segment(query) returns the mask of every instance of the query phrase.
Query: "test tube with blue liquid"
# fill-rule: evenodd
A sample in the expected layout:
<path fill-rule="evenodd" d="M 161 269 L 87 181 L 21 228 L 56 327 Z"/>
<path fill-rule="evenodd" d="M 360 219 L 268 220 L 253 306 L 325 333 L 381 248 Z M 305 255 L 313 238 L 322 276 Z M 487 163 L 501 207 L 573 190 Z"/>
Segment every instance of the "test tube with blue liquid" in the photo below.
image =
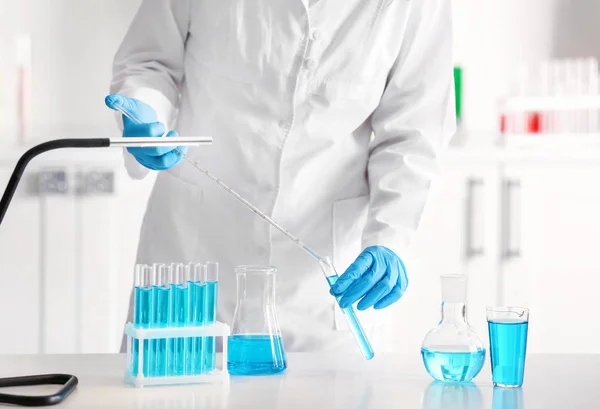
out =
<path fill-rule="evenodd" d="M 187 315 L 189 307 L 189 296 L 187 287 L 186 266 L 182 263 L 171 263 L 171 277 L 169 289 L 170 308 L 169 317 L 169 327 L 184 327 L 187 323 Z M 169 359 L 168 371 L 168 375 L 180 376 L 185 375 L 185 363 L 186 359 L 185 342 L 185 338 L 177 338 L 168 340 L 168 355 L 173 359 Z"/>
<path fill-rule="evenodd" d="M 202 326 L 204 320 L 206 287 L 205 282 L 205 266 L 200 263 L 190 263 L 188 266 L 189 277 L 188 284 L 189 301 L 190 308 L 188 316 L 188 326 Z M 195 337 L 190 339 L 186 340 L 186 351 L 188 358 L 186 362 L 186 374 L 193 375 L 198 375 L 204 373 L 203 362 L 204 362 L 202 353 L 203 349 L 203 341 L 201 337 Z"/>
<path fill-rule="evenodd" d="M 369 360 L 374 357 L 374 352 L 370 343 L 355 312 L 354 308 L 351 306 L 346 308 L 341 309 L 345 317 L 351 331 L 365 359 Z M 334 285 L 339 278 L 338 274 L 329 258 L 325 258 L 319 259 L 319 263 L 322 270 L 325 275 L 330 287 Z M 341 296 L 335 297 L 339 304 Z"/>
<path fill-rule="evenodd" d="M 135 269 L 134 286 L 134 316 L 133 323 L 135 327 L 142 328 L 149 328 L 151 323 L 151 315 L 152 292 L 150 280 L 152 275 L 152 268 L 145 265 L 136 265 Z M 137 376 L 138 372 L 140 349 L 142 349 L 143 355 L 143 376 L 150 376 L 150 363 L 149 340 L 144 340 L 141 346 L 138 340 L 134 340 L 132 347 L 132 375 Z"/>
<path fill-rule="evenodd" d="M 167 327 L 169 318 L 169 274 L 168 267 L 164 264 L 153 264 L 152 279 L 152 307 L 151 328 L 163 328 Z M 167 376 L 167 339 L 154 339 L 150 341 L 151 376 Z"/>
<path fill-rule="evenodd" d="M 218 293 L 218 262 L 207 262 L 205 270 L 206 278 L 206 291 L 205 302 L 204 325 L 211 325 L 215 323 L 216 319 L 216 313 Z M 204 348 L 203 352 L 204 356 L 204 371 L 211 371 L 215 369 L 216 359 L 216 351 L 215 347 L 216 343 L 214 337 L 206 337 L 203 341 Z"/>

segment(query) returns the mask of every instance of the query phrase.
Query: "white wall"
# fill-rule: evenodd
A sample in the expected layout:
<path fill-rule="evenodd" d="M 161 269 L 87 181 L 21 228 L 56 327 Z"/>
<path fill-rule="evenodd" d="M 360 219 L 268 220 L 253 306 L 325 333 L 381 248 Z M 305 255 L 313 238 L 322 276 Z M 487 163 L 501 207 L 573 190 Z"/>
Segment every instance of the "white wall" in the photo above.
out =
<path fill-rule="evenodd" d="M 0 0 L 0 82 L 2 89 L 2 108 L 5 126 L 2 141 L 12 143 L 17 139 L 13 131 L 16 125 L 16 73 L 14 67 L 16 57 L 15 42 L 16 36 L 24 32 L 32 36 L 32 113 L 33 117 L 32 139 L 43 138 L 64 134 L 93 136 L 106 132 L 115 132 L 114 120 L 109 110 L 104 107 L 103 100 L 108 91 L 113 56 L 139 4 L 140 0 Z"/>

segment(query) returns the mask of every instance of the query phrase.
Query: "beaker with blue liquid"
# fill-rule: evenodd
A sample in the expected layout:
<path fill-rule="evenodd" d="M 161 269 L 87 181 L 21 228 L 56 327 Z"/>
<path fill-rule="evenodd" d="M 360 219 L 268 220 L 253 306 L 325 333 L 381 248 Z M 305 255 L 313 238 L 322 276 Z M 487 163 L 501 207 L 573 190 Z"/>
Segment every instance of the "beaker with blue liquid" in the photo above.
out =
<path fill-rule="evenodd" d="M 523 385 L 528 333 L 529 309 L 520 307 L 488 307 L 487 312 L 488 326 L 490 342 L 490 357 L 492 369 L 492 379 L 495 387 L 517 388 Z"/>
<path fill-rule="evenodd" d="M 284 372 L 287 367 L 287 362 L 275 305 L 275 288 L 276 268 L 259 266 L 238 266 L 236 270 L 237 290 L 237 302 L 230 336 L 228 340 L 228 357 L 227 368 L 230 375 L 272 375 Z"/>
<path fill-rule="evenodd" d="M 486 351 L 481 340 L 472 327 L 468 324 L 466 315 L 467 275 L 441 275 L 442 289 L 442 320 L 436 327 L 427 333 L 422 344 L 421 353 L 424 365 L 428 373 L 436 380 L 446 382 L 468 382 L 478 375 L 485 362 Z"/>

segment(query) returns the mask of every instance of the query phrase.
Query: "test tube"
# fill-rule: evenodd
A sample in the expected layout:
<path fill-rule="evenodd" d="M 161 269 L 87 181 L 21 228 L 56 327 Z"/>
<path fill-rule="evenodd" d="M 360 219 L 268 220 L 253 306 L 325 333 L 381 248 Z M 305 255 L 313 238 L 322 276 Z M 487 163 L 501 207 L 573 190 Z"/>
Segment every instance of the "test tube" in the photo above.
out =
<path fill-rule="evenodd" d="M 144 286 L 145 282 L 143 273 L 144 271 L 142 264 L 136 264 L 134 267 L 134 293 L 133 323 L 134 327 L 141 327 L 141 314 L 139 304 L 141 301 L 141 290 Z M 133 375 L 137 376 L 138 369 L 139 341 L 134 338 L 132 346 L 130 368 Z"/>
<path fill-rule="evenodd" d="M 586 64 L 585 60 L 581 58 L 577 58 L 575 61 L 575 70 L 576 74 L 575 83 L 575 94 L 579 99 L 583 99 L 587 93 L 587 83 L 589 80 L 587 76 Z M 588 132 L 587 127 L 588 119 L 587 110 L 585 109 L 578 108 L 575 118 L 575 131 L 578 133 L 584 133 Z"/>
<path fill-rule="evenodd" d="M 351 331 L 365 359 L 369 360 L 374 357 L 374 352 L 361 324 L 352 306 L 342 309 L 341 309 L 345 317 Z M 333 286 L 339 278 L 338 274 L 330 259 L 327 256 L 319 261 L 320 266 L 330 286 Z M 341 296 L 336 298 L 339 304 Z"/>
<path fill-rule="evenodd" d="M 193 285 L 194 277 L 194 263 L 191 262 L 184 265 L 184 277 L 186 285 L 187 296 L 187 300 L 185 316 L 185 326 L 192 326 L 192 320 L 194 296 L 194 289 Z M 192 375 L 192 347 L 193 339 L 190 337 L 185 337 L 184 340 L 185 359 L 183 371 L 184 371 L 184 375 Z"/>
<path fill-rule="evenodd" d="M 557 61 L 558 69 L 558 81 L 559 85 L 558 89 L 560 98 L 563 99 L 568 96 L 568 85 L 569 65 L 569 61 L 565 59 Z M 570 118 L 570 111 L 565 109 L 561 109 L 559 113 L 560 120 L 559 121 L 559 132 L 562 134 L 568 134 L 571 130 L 569 118 Z"/>
<path fill-rule="evenodd" d="M 527 64 L 523 62 L 519 64 L 517 71 L 517 91 L 518 97 L 523 98 L 530 96 L 529 93 L 529 68 Z M 522 134 L 527 133 L 528 129 L 528 123 L 530 112 L 526 111 L 516 113 L 515 123 L 515 127 L 514 131 L 518 134 Z"/>
<path fill-rule="evenodd" d="M 192 298 L 190 302 L 190 314 L 188 318 L 189 325 L 196 326 L 203 326 L 204 317 L 206 290 L 206 266 L 201 263 L 195 263 L 191 269 L 191 282 L 190 286 L 192 290 Z M 189 370 L 192 375 L 198 375 L 203 373 L 204 358 L 203 353 L 203 337 L 196 337 L 191 340 L 190 351 L 190 359 L 188 360 L 190 364 Z"/>
<path fill-rule="evenodd" d="M 187 288 L 186 266 L 182 263 L 171 263 L 171 274 L 169 291 L 170 298 L 169 326 L 174 327 L 180 327 L 185 326 L 187 321 L 188 303 L 189 298 Z M 186 358 L 184 338 L 169 339 L 168 353 L 172 358 L 169 363 L 169 375 L 180 376 L 185 375 L 185 362 Z"/>
<path fill-rule="evenodd" d="M 138 328 L 150 328 L 152 310 L 152 297 L 151 285 L 152 267 L 142 264 L 135 265 L 134 290 L 134 326 Z M 150 361 L 149 344 L 148 340 L 144 340 L 143 347 L 143 372 L 144 376 L 150 376 Z M 133 345 L 133 351 L 132 374 L 137 377 L 139 363 L 138 361 L 140 349 L 138 340 L 134 340 Z"/>
<path fill-rule="evenodd" d="M 208 261 L 205 266 L 206 272 L 206 290 L 204 320 L 204 325 L 211 325 L 215 323 L 216 319 L 216 315 L 218 292 L 218 271 L 219 267 L 217 262 Z M 204 350 L 204 371 L 209 372 L 215 369 L 216 359 L 216 351 L 215 347 L 216 343 L 214 337 L 206 337 L 203 342 Z"/>
<path fill-rule="evenodd" d="M 168 325 L 169 311 L 169 307 L 168 270 L 166 264 L 156 263 L 153 265 L 152 288 L 152 328 L 163 328 Z M 151 353 L 151 357 L 154 361 L 152 367 L 151 376 L 166 376 L 167 372 L 167 344 L 166 339 L 152 339 L 150 345 Z"/>
<path fill-rule="evenodd" d="M 551 89 L 551 95 L 555 98 L 559 96 L 562 92 L 561 83 L 561 70 L 560 66 L 559 61 L 553 59 L 550 63 Z M 558 133 L 562 131 L 561 122 L 561 114 L 559 110 L 553 110 L 550 116 L 552 133 L 554 134 Z"/>
<path fill-rule="evenodd" d="M 599 93 L 599 84 L 598 61 L 594 58 L 590 58 L 587 63 L 587 68 L 589 77 L 588 82 L 588 87 L 587 92 L 589 96 L 598 97 Z M 596 105 L 589 113 L 589 121 L 588 126 L 589 132 L 595 133 L 598 132 L 598 114 L 599 110 Z"/>
<path fill-rule="evenodd" d="M 550 98 L 551 94 L 551 80 L 550 65 L 548 61 L 542 61 L 540 65 L 540 96 L 545 97 L 546 99 Z M 542 113 L 541 130 L 542 133 L 549 133 L 551 126 L 550 115 L 550 111 L 547 110 Z"/>

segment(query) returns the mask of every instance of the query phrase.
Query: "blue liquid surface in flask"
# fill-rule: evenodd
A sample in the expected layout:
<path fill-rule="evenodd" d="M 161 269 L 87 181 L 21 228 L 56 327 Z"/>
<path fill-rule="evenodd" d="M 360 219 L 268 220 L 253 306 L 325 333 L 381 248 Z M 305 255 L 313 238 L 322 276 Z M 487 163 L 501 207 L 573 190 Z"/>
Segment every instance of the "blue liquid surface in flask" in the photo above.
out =
<path fill-rule="evenodd" d="M 216 319 L 216 311 L 218 291 L 218 282 L 214 281 L 206 282 L 206 292 L 204 322 L 205 325 L 210 325 L 215 323 Z M 207 372 L 214 370 L 216 365 L 216 342 L 214 337 L 207 337 L 203 339 L 204 371 Z"/>
<path fill-rule="evenodd" d="M 485 349 L 477 349 L 476 351 L 458 352 L 452 352 L 437 350 L 434 348 L 422 348 L 421 351 L 423 362 L 428 373 L 436 380 L 448 382 L 464 382 L 469 381 L 479 374 L 483 366 L 485 359 Z"/>
<path fill-rule="evenodd" d="M 179 284 L 170 285 L 170 303 L 169 326 L 178 327 L 182 327 L 186 325 L 189 306 L 188 303 L 189 295 L 186 286 Z M 168 356 L 167 365 L 167 371 L 169 376 L 181 376 L 185 375 L 186 352 L 185 347 L 185 338 L 176 338 L 168 340 L 167 351 Z"/>
<path fill-rule="evenodd" d="M 365 336 L 359 321 L 357 317 L 353 307 L 349 307 L 340 310 L 348 317 L 348 323 L 350 326 L 353 333 L 358 335 L 357 341 L 362 352 L 365 358 L 369 360 L 374 357 L 374 352 L 371 346 Z M 332 275 L 327 277 L 326 278 L 331 287 L 336 283 L 339 278 L 339 275 Z M 338 303 L 341 297 L 341 295 L 340 297 L 336 297 Z"/>
<path fill-rule="evenodd" d="M 169 289 L 163 286 L 152 286 L 152 318 L 151 327 L 156 328 L 162 328 L 167 327 L 169 316 Z M 154 339 L 150 341 L 150 366 L 151 364 L 150 376 L 167 376 L 167 339 Z"/>
<path fill-rule="evenodd" d="M 134 326 L 138 328 L 147 328 L 150 326 L 151 316 L 151 298 L 152 294 L 150 288 L 142 287 L 135 287 L 134 294 Z M 133 340 L 132 351 L 132 375 L 137 376 L 138 372 L 140 346 L 138 340 Z M 150 368 L 149 359 L 150 355 L 149 350 L 149 341 L 145 340 L 143 344 L 143 360 L 142 364 L 144 376 L 150 376 Z"/>
<path fill-rule="evenodd" d="M 228 359 L 227 366 L 228 372 L 232 375 L 271 375 L 283 372 L 287 367 L 287 363 L 282 340 L 280 336 L 258 335 L 235 335 L 228 338 Z"/>
<path fill-rule="evenodd" d="M 190 312 L 188 316 L 188 324 L 195 326 L 199 326 L 203 325 L 205 311 L 206 285 L 200 282 L 189 282 L 188 286 L 190 294 Z M 186 361 L 186 373 L 192 375 L 198 375 L 204 372 L 203 337 L 197 337 L 190 339 L 186 339 L 186 349 L 188 358 Z"/>
<path fill-rule="evenodd" d="M 494 383 L 500 385 L 521 386 L 523 382 L 525 360 L 528 328 L 528 321 L 488 321 L 488 325 L 490 341 L 490 354 L 492 369 L 492 378 Z"/>

